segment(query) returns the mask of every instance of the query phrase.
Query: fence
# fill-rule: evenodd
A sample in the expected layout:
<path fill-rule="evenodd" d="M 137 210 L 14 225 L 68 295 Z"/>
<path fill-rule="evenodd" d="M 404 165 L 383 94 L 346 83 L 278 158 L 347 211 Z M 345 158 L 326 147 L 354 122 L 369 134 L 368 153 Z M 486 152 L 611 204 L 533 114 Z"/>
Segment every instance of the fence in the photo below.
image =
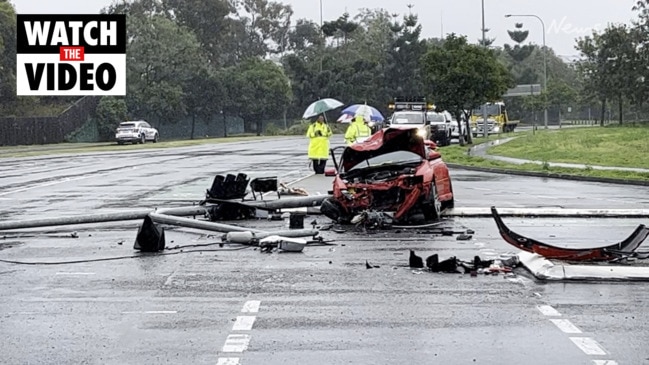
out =
<path fill-rule="evenodd" d="M 94 112 L 99 101 L 99 97 L 90 96 L 86 96 L 81 98 L 57 116 L 39 117 L 10 117 L 0 118 L 0 146 L 26 145 L 60 143 L 65 141 L 66 136 L 81 127 Z"/>

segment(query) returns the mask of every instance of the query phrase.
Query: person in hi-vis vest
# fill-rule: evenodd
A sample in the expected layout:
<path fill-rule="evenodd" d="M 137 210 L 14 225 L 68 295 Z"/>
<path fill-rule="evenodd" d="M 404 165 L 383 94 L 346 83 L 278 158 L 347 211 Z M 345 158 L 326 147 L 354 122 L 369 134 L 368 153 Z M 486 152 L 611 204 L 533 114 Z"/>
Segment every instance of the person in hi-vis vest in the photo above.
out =
<path fill-rule="evenodd" d="M 325 172 L 326 162 L 329 156 L 330 146 L 329 139 L 333 133 L 331 129 L 324 120 L 324 116 L 320 115 L 316 121 L 309 126 L 306 136 L 310 139 L 308 149 L 308 158 L 312 160 L 314 172 L 317 174 L 324 174 Z"/>
<path fill-rule="evenodd" d="M 358 115 L 354 117 L 353 121 L 347 129 L 345 136 L 345 140 L 348 146 L 358 142 L 362 142 L 371 136 L 372 132 L 370 127 L 367 124 L 369 121 L 365 119 L 362 115 Z"/>

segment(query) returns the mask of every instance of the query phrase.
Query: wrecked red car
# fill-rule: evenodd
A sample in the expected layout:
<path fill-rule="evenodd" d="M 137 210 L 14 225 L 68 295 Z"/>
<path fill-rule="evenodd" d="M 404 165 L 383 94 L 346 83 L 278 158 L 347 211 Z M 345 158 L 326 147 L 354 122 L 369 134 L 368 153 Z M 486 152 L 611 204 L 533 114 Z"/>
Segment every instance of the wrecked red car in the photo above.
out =
<path fill-rule="evenodd" d="M 320 209 L 323 214 L 333 220 L 342 223 L 349 223 L 353 217 L 366 211 L 377 211 L 392 213 L 394 221 L 406 221 L 414 214 L 422 214 L 426 220 L 438 220 L 443 211 L 454 206 L 454 198 L 451 180 L 447 165 L 443 161 L 435 143 L 424 139 L 418 135 L 418 129 L 397 129 L 387 128 L 377 132 L 364 142 L 345 147 L 339 161 L 336 160 L 335 149 L 331 151 L 336 170 L 333 185 L 332 197 L 323 202 Z"/>

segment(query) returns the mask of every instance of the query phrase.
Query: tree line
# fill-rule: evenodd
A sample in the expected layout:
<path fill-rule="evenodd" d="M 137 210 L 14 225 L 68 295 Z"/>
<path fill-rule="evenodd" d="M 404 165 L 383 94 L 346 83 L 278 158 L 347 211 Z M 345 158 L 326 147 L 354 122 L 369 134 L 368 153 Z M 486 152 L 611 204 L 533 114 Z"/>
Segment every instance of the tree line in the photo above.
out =
<path fill-rule="evenodd" d="M 382 9 L 361 9 L 353 16 L 347 13 L 320 25 L 308 19 L 295 19 L 291 6 L 279 2 L 266 0 L 123 0 L 115 2 L 101 12 L 127 14 L 127 96 L 123 98 L 102 98 L 98 113 L 106 137 L 113 131 L 116 121 L 126 118 L 140 118 L 168 123 L 212 123 L 219 118 L 236 117 L 243 121 L 246 130 L 263 134 L 264 121 L 282 119 L 292 121 L 299 119 L 307 106 L 318 98 L 333 97 L 347 103 L 368 103 L 387 113 L 387 103 L 396 96 L 427 96 L 438 106 L 457 114 L 501 97 L 513 85 L 543 83 L 543 48 L 528 41 L 529 33 L 520 22 L 509 32 L 510 42 L 503 47 L 471 42 L 464 36 L 451 34 L 442 39 L 422 37 L 419 17 L 415 14 L 394 14 Z M 647 71 L 648 0 L 642 0 L 635 5 L 639 18 L 631 25 L 612 25 L 603 31 L 578 40 L 575 45 L 584 58 L 575 64 L 567 64 L 549 48 L 545 50 L 548 62 L 548 92 L 541 95 L 508 100 L 510 113 L 525 118 L 532 112 L 553 106 L 555 119 L 574 105 L 601 105 L 601 118 L 611 102 L 616 102 L 621 119 L 626 105 L 644 108 L 648 90 L 644 82 Z M 25 115 L 41 110 L 38 106 L 69 103 L 69 97 L 15 97 L 15 11 L 10 1 L 0 1 L 0 116 Z"/>

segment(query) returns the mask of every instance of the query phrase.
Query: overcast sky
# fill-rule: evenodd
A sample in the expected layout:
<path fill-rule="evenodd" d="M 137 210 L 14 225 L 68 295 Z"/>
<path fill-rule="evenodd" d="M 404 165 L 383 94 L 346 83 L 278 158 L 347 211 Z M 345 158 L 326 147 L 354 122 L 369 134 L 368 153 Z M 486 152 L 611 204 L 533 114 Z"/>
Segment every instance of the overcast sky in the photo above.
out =
<path fill-rule="evenodd" d="M 608 23 L 628 23 L 637 16 L 631 9 L 636 0 L 551 0 L 537 1 L 505 0 L 485 0 L 485 14 L 486 28 L 490 29 L 487 37 L 496 38 L 496 45 L 511 42 L 507 33 L 507 29 L 513 29 L 516 22 L 522 22 L 530 32 L 528 40 L 534 43 L 542 44 L 542 31 L 541 22 L 534 18 L 504 18 L 504 14 L 532 14 L 541 17 L 545 23 L 547 45 L 563 56 L 575 56 L 579 53 L 574 49 L 575 38 L 591 34 L 592 30 L 603 30 Z M 481 0 L 322 0 L 322 16 L 325 21 L 335 19 L 345 11 L 355 16 L 359 8 L 383 8 L 393 13 L 405 14 L 409 11 L 407 4 L 413 4 L 412 12 L 418 13 L 424 37 L 435 37 L 452 32 L 468 36 L 470 42 L 476 42 L 481 36 Z M 110 4 L 112 0 L 12 0 L 18 13 L 26 14 L 55 13 L 97 13 L 102 8 Z M 292 5 L 295 14 L 293 19 L 308 18 L 320 22 L 320 0 L 284 0 L 280 2 Z"/>

